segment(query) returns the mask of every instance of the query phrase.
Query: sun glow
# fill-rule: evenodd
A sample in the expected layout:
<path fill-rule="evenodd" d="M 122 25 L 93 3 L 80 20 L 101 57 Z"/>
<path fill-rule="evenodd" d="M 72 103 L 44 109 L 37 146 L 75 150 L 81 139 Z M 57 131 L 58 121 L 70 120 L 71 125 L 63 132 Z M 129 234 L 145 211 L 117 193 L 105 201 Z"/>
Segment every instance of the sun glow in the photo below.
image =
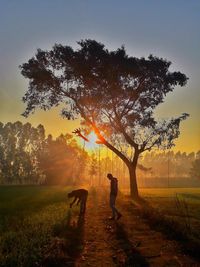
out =
<path fill-rule="evenodd" d="M 85 148 L 90 150 L 94 150 L 95 149 L 99 146 L 96 142 L 98 139 L 95 133 L 92 131 L 87 137 L 89 141 L 90 142 L 85 142 Z"/>

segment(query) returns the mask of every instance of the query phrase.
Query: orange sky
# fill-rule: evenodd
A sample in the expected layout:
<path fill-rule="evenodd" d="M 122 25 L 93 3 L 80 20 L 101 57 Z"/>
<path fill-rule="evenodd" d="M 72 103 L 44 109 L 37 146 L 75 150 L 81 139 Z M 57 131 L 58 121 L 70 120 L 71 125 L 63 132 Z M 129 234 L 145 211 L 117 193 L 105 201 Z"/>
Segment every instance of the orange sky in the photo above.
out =
<path fill-rule="evenodd" d="M 27 122 L 31 122 L 35 127 L 40 123 L 44 125 L 46 130 L 47 135 L 50 133 L 57 137 L 61 133 L 71 133 L 75 128 L 80 127 L 80 122 L 78 119 L 73 121 L 69 121 L 60 117 L 59 113 L 60 113 L 58 108 L 48 111 L 36 111 L 36 113 L 31 115 L 26 119 L 19 115 L 22 113 L 24 105 L 19 102 L 19 104 L 14 103 L 13 107 L 8 107 L 7 109 L 8 111 L 5 116 L 2 112 L 0 115 L 0 121 L 5 123 L 8 121 L 13 121 L 19 120 L 23 122 L 23 123 Z M 194 116 L 190 116 L 187 120 L 182 122 L 181 127 L 180 126 L 181 132 L 180 137 L 176 140 L 176 145 L 173 150 L 176 151 L 181 150 L 179 151 L 193 152 L 200 150 L 200 129 L 199 124 L 195 123 L 198 121 L 198 115 L 196 118 L 194 114 Z M 178 104 L 174 107 L 170 99 L 167 99 L 166 103 L 160 105 L 157 110 L 156 115 L 158 117 L 164 117 L 164 118 L 178 115 L 182 112 L 186 111 L 190 113 L 187 109 L 183 110 L 181 107 L 181 102 L 179 106 Z M 79 138 L 76 139 L 79 140 Z"/>
<path fill-rule="evenodd" d="M 180 131 L 181 130 L 180 137 L 176 141 L 176 146 L 172 149 L 175 151 L 184 151 L 189 153 L 193 151 L 195 152 L 200 150 L 200 134 L 199 111 L 199 93 L 194 97 L 191 93 L 192 82 L 189 79 L 188 85 L 182 88 L 178 87 L 166 97 L 165 102 L 159 105 L 155 113 L 156 117 L 163 118 L 177 116 L 185 112 L 190 114 L 189 118 L 181 123 Z M 48 134 L 50 133 L 57 137 L 61 133 L 71 133 L 76 127 L 80 127 L 80 120 L 69 121 L 60 117 L 60 108 L 54 108 L 53 110 L 47 111 L 36 110 L 35 114 L 31 114 L 27 119 L 19 115 L 24 111 L 25 107 L 21 100 L 22 97 L 25 92 L 28 85 L 26 80 L 18 74 L 13 74 L 14 77 L 17 76 L 15 80 L 15 94 L 11 99 L 10 94 L 10 88 L 4 87 L 0 95 L 1 102 L 0 109 L 0 120 L 4 123 L 9 121 L 13 122 L 19 120 L 23 122 L 31 122 L 35 126 L 41 123 L 45 126 L 46 132 Z M 12 81 L 10 81 L 11 86 L 12 85 Z"/>
<path fill-rule="evenodd" d="M 160 1 L 127 1 L 126 5 L 121 1 L 80 1 L 39 1 L 5 1 L 1 4 L 0 17 L 0 119 L 3 123 L 19 120 L 23 122 L 30 121 L 35 127 L 40 123 L 44 125 L 47 133 L 52 133 L 55 137 L 61 133 L 70 132 L 79 126 L 79 121 L 70 121 L 60 118 L 58 110 L 44 112 L 38 111 L 25 120 L 20 114 L 26 109 L 21 100 L 28 86 L 27 82 L 20 73 L 18 66 L 25 62 L 35 54 L 37 48 L 50 49 L 56 42 L 73 46 L 81 39 L 89 38 L 94 39 L 105 44 L 108 49 L 116 49 L 124 44 L 128 54 L 137 57 L 147 56 L 151 54 L 165 58 L 173 63 L 171 70 L 182 71 L 189 79 L 188 84 L 182 88 L 177 88 L 165 98 L 165 102 L 156 109 L 156 116 L 163 117 L 179 116 L 183 112 L 189 113 L 190 117 L 181 123 L 181 134 L 176 143 L 175 151 L 179 150 L 188 152 L 200 150 L 200 92 L 199 88 L 200 68 L 200 55 L 199 51 L 200 43 L 199 27 L 200 23 L 200 3 L 194 0 L 178 2 Z"/>

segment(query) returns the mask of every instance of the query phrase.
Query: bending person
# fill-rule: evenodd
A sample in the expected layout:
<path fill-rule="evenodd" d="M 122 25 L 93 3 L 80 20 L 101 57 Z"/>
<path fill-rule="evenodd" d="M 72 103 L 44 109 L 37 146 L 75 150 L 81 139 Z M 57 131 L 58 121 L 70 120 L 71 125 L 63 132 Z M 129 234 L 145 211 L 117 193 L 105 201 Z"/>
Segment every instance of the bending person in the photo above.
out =
<path fill-rule="evenodd" d="M 80 214 L 84 214 L 86 210 L 86 204 L 88 195 L 88 191 L 85 189 L 78 189 L 76 190 L 71 191 L 73 192 L 68 193 L 68 198 L 73 198 L 74 196 L 74 200 L 70 204 L 70 208 L 72 208 L 72 207 L 75 203 L 77 201 L 76 205 L 77 204 L 78 206 L 80 202 Z"/>

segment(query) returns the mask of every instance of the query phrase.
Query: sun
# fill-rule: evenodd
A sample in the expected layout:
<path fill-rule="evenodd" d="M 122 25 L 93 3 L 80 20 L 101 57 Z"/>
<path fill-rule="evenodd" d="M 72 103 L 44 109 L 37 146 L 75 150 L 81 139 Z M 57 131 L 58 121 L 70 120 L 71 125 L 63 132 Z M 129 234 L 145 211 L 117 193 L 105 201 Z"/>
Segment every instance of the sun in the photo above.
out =
<path fill-rule="evenodd" d="M 93 150 L 97 148 L 98 146 L 98 144 L 96 142 L 98 138 L 97 138 L 96 134 L 92 131 L 87 137 L 89 141 L 90 142 L 85 142 L 85 148 L 91 150 Z"/>

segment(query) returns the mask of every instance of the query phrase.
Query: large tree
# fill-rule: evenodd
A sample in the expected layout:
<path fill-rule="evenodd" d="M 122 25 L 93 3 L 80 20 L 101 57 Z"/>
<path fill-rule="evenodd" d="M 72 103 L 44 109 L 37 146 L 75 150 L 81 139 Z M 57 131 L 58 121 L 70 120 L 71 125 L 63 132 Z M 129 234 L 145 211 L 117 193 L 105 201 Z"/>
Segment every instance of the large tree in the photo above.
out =
<path fill-rule="evenodd" d="M 78 42 L 79 48 L 75 50 L 69 46 L 65 46 L 57 44 L 49 51 L 45 51 L 38 49 L 35 56 L 25 63 L 20 66 L 22 75 L 29 80 L 29 86 L 23 100 L 28 105 L 24 114 L 26 117 L 38 107 L 47 110 L 62 103 L 62 115 L 68 119 L 74 119 L 81 116 L 86 127 L 93 129 L 98 137 L 98 142 L 103 144 L 119 156 L 125 163 L 129 169 L 130 177 L 130 191 L 133 198 L 138 198 L 138 191 L 136 177 L 136 168 L 138 160 L 140 154 L 155 147 L 169 148 L 174 145 L 174 139 L 179 136 L 179 123 L 188 116 L 185 113 L 178 117 L 167 120 L 156 121 L 153 114 L 156 107 L 163 102 L 166 94 L 172 91 L 176 85 L 183 86 L 187 83 L 187 77 L 183 74 L 179 72 L 169 72 L 170 61 L 150 55 L 147 59 L 128 56 L 123 46 L 115 51 L 108 51 L 104 45 L 93 40 L 83 40 Z"/>

